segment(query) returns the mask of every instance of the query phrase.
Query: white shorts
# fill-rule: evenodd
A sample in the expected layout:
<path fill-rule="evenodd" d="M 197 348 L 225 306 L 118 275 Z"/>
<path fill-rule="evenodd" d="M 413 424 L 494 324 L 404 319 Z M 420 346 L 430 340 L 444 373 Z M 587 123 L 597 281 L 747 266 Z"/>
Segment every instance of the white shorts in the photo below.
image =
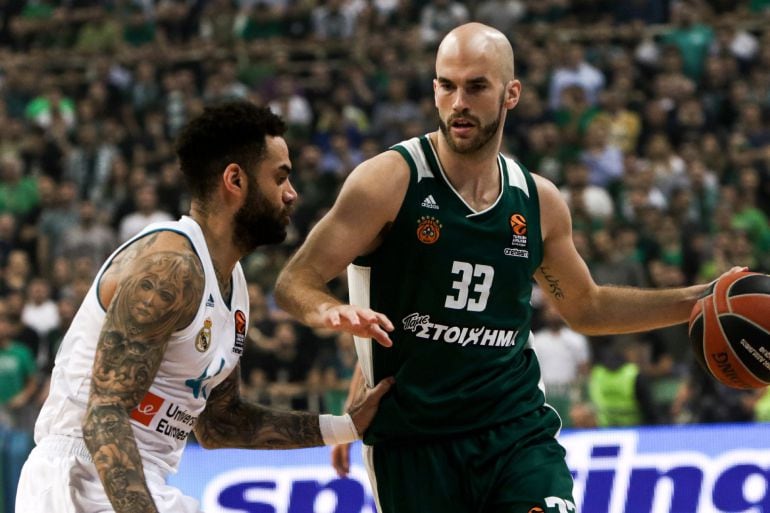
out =
<path fill-rule="evenodd" d="M 90 455 L 82 440 L 63 436 L 48 436 L 34 448 L 23 467 L 16 495 L 16 513 L 114 513 L 113 509 L 106 494 Z M 179 490 L 166 484 L 164 477 L 156 471 L 145 468 L 144 473 L 153 499 L 160 513 L 201 513 L 198 501 L 185 495 Z"/>

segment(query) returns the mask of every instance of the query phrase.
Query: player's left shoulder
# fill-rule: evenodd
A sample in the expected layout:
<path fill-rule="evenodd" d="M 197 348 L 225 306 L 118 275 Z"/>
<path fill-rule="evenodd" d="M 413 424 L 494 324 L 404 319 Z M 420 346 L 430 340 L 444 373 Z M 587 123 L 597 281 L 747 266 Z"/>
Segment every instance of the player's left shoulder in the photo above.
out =
<path fill-rule="evenodd" d="M 565 223 L 571 227 L 571 220 L 568 206 L 557 186 L 550 180 L 538 174 L 531 173 L 537 190 L 539 201 L 541 217 L 541 225 L 544 238 L 553 233 L 555 228 L 563 228 Z"/>
<path fill-rule="evenodd" d="M 530 173 L 537 189 L 538 196 L 540 200 L 541 206 L 554 206 L 555 203 L 564 203 L 562 196 L 557 186 L 552 181 L 547 178 L 535 173 Z"/>

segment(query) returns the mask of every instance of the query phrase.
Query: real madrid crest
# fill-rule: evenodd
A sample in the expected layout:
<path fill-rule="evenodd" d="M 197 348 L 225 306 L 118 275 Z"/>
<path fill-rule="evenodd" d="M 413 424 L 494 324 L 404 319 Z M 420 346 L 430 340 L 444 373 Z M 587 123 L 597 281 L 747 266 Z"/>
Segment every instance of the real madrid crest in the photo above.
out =
<path fill-rule="evenodd" d="M 204 322 L 203 328 L 199 331 L 196 337 L 195 346 L 197 351 L 201 352 L 205 352 L 209 348 L 211 344 L 211 329 L 212 323 L 211 319 L 207 318 Z"/>

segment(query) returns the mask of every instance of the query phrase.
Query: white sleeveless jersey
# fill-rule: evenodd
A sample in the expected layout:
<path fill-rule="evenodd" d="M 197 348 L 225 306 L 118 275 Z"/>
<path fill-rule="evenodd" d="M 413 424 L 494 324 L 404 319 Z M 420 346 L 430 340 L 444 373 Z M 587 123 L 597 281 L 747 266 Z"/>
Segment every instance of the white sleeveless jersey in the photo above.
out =
<path fill-rule="evenodd" d="M 145 397 L 131 413 L 131 424 L 144 465 L 152 467 L 164 474 L 176 471 L 188 436 L 201 412 L 212 389 L 229 375 L 237 364 L 243 350 L 249 311 L 247 285 L 241 266 L 237 264 L 232 274 L 232 296 L 229 306 L 222 298 L 209 252 L 200 227 L 192 218 L 184 216 L 178 221 L 152 224 L 113 253 L 100 270 L 63 340 L 56 358 L 52 376 L 50 393 L 40 413 L 35 428 L 35 441 L 39 444 L 46 436 L 55 435 L 82 438 L 81 426 L 85 414 L 91 383 L 91 375 L 97 343 L 105 317 L 105 311 L 98 298 L 98 285 L 101 277 L 116 255 L 128 245 L 149 233 L 165 230 L 177 232 L 188 238 L 201 261 L 205 276 L 205 288 L 195 319 L 188 327 L 172 335 L 157 374 Z"/>

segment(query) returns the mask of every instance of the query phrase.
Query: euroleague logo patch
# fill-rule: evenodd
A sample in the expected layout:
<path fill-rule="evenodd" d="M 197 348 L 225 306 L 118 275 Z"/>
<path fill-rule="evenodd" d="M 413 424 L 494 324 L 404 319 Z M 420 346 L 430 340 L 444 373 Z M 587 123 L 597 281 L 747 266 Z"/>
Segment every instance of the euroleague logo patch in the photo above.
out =
<path fill-rule="evenodd" d="M 524 215 L 518 213 L 514 213 L 509 217 L 509 222 L 512 233 L 510 247 L 504 248 L 504 255 L 509 256 L 524 258 L 529 258 L 527 231 L 527 221 Z"/>
<path fill-rule="evenodd" d="M 244 344 L 246 332 L 246 323 L 247 325 L 246 317 L 243 311 L 237 310 L 234 315 L 235 327 L 235 338 L 234 345 L 232 349 L 233 353 L 239 354 L 243 353 Z"/>
<path fill-rule="evenodd" d="M 526 218 L 522 215 L 518 213 L 515 213 L 510 216 L 509 222 L 512 230 L 515 235 L 524 236 L 527 234 L 527 225 Z"/>
<path fill-rule="evenodd" d="M 434 244 L 439 239 L 442 226 L 438 220 L 431 216 L 422 216 L 418 221 L 417 236 L 418 240 L 424 244 Z"/>
<path fill-rule="evenodd" d="M 537 506 L 532 508 L 531 508 L 528 513 L 544 513 L 544 511 L 541 507 Z"/>

